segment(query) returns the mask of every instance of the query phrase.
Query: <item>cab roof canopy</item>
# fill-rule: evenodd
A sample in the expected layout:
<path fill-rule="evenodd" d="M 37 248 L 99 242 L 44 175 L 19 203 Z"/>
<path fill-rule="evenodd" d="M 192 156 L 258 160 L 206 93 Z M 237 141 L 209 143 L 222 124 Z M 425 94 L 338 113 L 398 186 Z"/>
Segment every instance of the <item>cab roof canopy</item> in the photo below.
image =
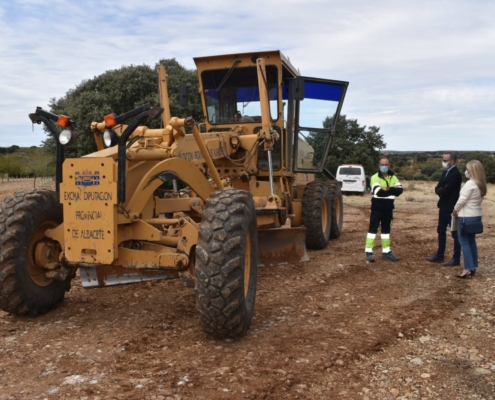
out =
<path fill-rule="evenodd" d="M 267 65 L 268 64 L 285 67 L 294 76 L 299 76 L 300 72 L 293 66 L 288 58 L 283 55 L 281 51 L 277 50 L 272 51 L 265 51 L 245 53 L 230 54 L 211 56 L 199 57 L 195 57 L 194 60 L 199 72 L 204 70 L 222 68 L 229 68 L 236 62 L 238 62 L 238 67 L 255 66 L 257 58 L 264 58 Z"/>

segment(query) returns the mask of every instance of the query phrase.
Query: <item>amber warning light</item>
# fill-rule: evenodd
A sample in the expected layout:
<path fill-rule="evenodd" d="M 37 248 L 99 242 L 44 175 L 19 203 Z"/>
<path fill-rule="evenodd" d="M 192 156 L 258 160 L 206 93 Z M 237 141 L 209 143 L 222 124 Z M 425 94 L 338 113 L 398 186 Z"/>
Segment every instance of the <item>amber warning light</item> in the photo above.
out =
<path fill-rule="evenodd" d="M 57 124 L 62 127 L 67 127 L 69 125 L 70 119 L 69 117 L 64 115 L 61 115 L 58 117 Z"/>
<path fill-rule="evenodd" d="M 116 117 L 115 114 L 109 114 L 104 117 L 105 125 L 110 128 L 116 125 L 117 125 Z"/>

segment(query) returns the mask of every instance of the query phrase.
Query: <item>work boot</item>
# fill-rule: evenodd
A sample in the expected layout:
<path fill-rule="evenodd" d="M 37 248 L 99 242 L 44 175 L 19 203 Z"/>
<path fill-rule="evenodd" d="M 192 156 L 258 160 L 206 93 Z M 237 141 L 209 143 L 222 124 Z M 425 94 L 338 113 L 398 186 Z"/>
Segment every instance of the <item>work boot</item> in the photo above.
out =
<path fill-rule="evenodd" d="M 393 261 L 398 261 L 402 258 L 398 257 L 396 257 L 390 250 L 390 252 L 382 254 L 382 259 Z"/>
<path fill-rule="evenodd" d="M 366 252 L 366 261 L 369 262 L 375 262 L 375 257 L 374 259 L 373 253 L 370 252 Z"/>
<path fill-rule="evenodd" d="M 443 257 L 439 257 L 436 255 L 435 255 L 431 257 L 426 257 L 426 260 L 429 262 L 438 263 L 442 263 L 444 262 L 444 258 Z"/>

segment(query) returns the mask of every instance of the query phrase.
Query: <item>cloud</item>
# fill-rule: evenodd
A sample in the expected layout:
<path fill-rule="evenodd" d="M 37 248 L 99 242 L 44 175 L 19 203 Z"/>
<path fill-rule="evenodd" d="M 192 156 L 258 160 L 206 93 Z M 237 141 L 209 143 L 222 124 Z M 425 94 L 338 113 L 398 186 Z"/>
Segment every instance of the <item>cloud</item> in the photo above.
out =
<path fill-rule="evenodd" d="M 287 0 L 283 3 L 257 0 L 241 3 L 224 0 L 172 0 L 139 2 L 134 0 L 68 1 L 17 0 L 0 4 L 0 146 L 15 144 L 23 146 L 38 145 L 46 136 L 38 126 L 33 135 L 27 115 L 38 106 L 46 108 L 50 98 L 59 98 L 82 81 L 124 65 L 154 64 L 163 58 L 174 58 L 188 68 L 194 68 L 193 57 L 240 52 L 281 49 L 303 75 L 350 81 L 350 85 L 342 112 L 362 125 L 379 126 L 387 144 L 398 150 L 407 150 L 414 146 L 439 146 L 445 139 L 455 149 L 481 148 L 494 151 L 494 143 L 491 135 L 495 105 L 495 22 L 495 3 L 487 1 L 442 0 L 435 2 L 420 0 L 413 2 L 382 0 L 375 1 L 351 0 L 344 3 L 333 0 Z"/>

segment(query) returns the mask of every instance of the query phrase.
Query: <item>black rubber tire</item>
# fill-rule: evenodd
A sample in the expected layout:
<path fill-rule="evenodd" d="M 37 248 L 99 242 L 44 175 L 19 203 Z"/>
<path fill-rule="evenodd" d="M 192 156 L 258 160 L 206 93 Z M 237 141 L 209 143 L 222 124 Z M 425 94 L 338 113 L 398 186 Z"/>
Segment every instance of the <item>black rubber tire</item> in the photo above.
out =
<path fill-rule="evenodd" d="M 336 239 L 340 237 L 342 233 L 344 213 L 344 207 L 343 198 L 341 190 L 341 182 L 334 180 L 332 181 L 327 181 L 326 184 L 328 188 L 330 196 L 330 212 L 331 216 L 330 239 Z"/>
<path fill-rule="evenodd" d="M 256 212 L 252 195 L 246 191 L 235 189 L 229 189 L 212 193 L 206 204 L 199 230 L 199 236 L 196 251 L 196 305 L 200 315 L 200 324 L 204 332 L 216 338 L 235 338 L 244 336 L 249 328 L 254 311 L 256 292 L 258 261 L 258 238 Z"/>
<path fill-rule="evenodd" d="M 70 290 L 70 283 L 73 278 L 69 276 L 65 281 L 48 280 L 45 285 L 39 286 L 33 279 L 29 270 L 29 263 L 34 261 L 34 236 L 40 234 L 39 227 L 47 223 L 54 227 L 62 222 L 62 207 L 55 192 L 44 190 L 29 190 L 31 191 L 18 192 L 12 197 L 8 197 L 0 208 L 0 309 L 18 315 L 27 315 L 34 316 L 45 313 L 52 309 L 63 300 L 66 291 Z"/>
<path fill-rule="evenodd" d="M 328 188 L 323 182 L 314 181 L 307 184 L 304 191 L 302 205 L 302 222 L 306 229 L 306 248 L 318 250 L 326 247 L 330 236 L 331 218 L 331 201 Z"/>

